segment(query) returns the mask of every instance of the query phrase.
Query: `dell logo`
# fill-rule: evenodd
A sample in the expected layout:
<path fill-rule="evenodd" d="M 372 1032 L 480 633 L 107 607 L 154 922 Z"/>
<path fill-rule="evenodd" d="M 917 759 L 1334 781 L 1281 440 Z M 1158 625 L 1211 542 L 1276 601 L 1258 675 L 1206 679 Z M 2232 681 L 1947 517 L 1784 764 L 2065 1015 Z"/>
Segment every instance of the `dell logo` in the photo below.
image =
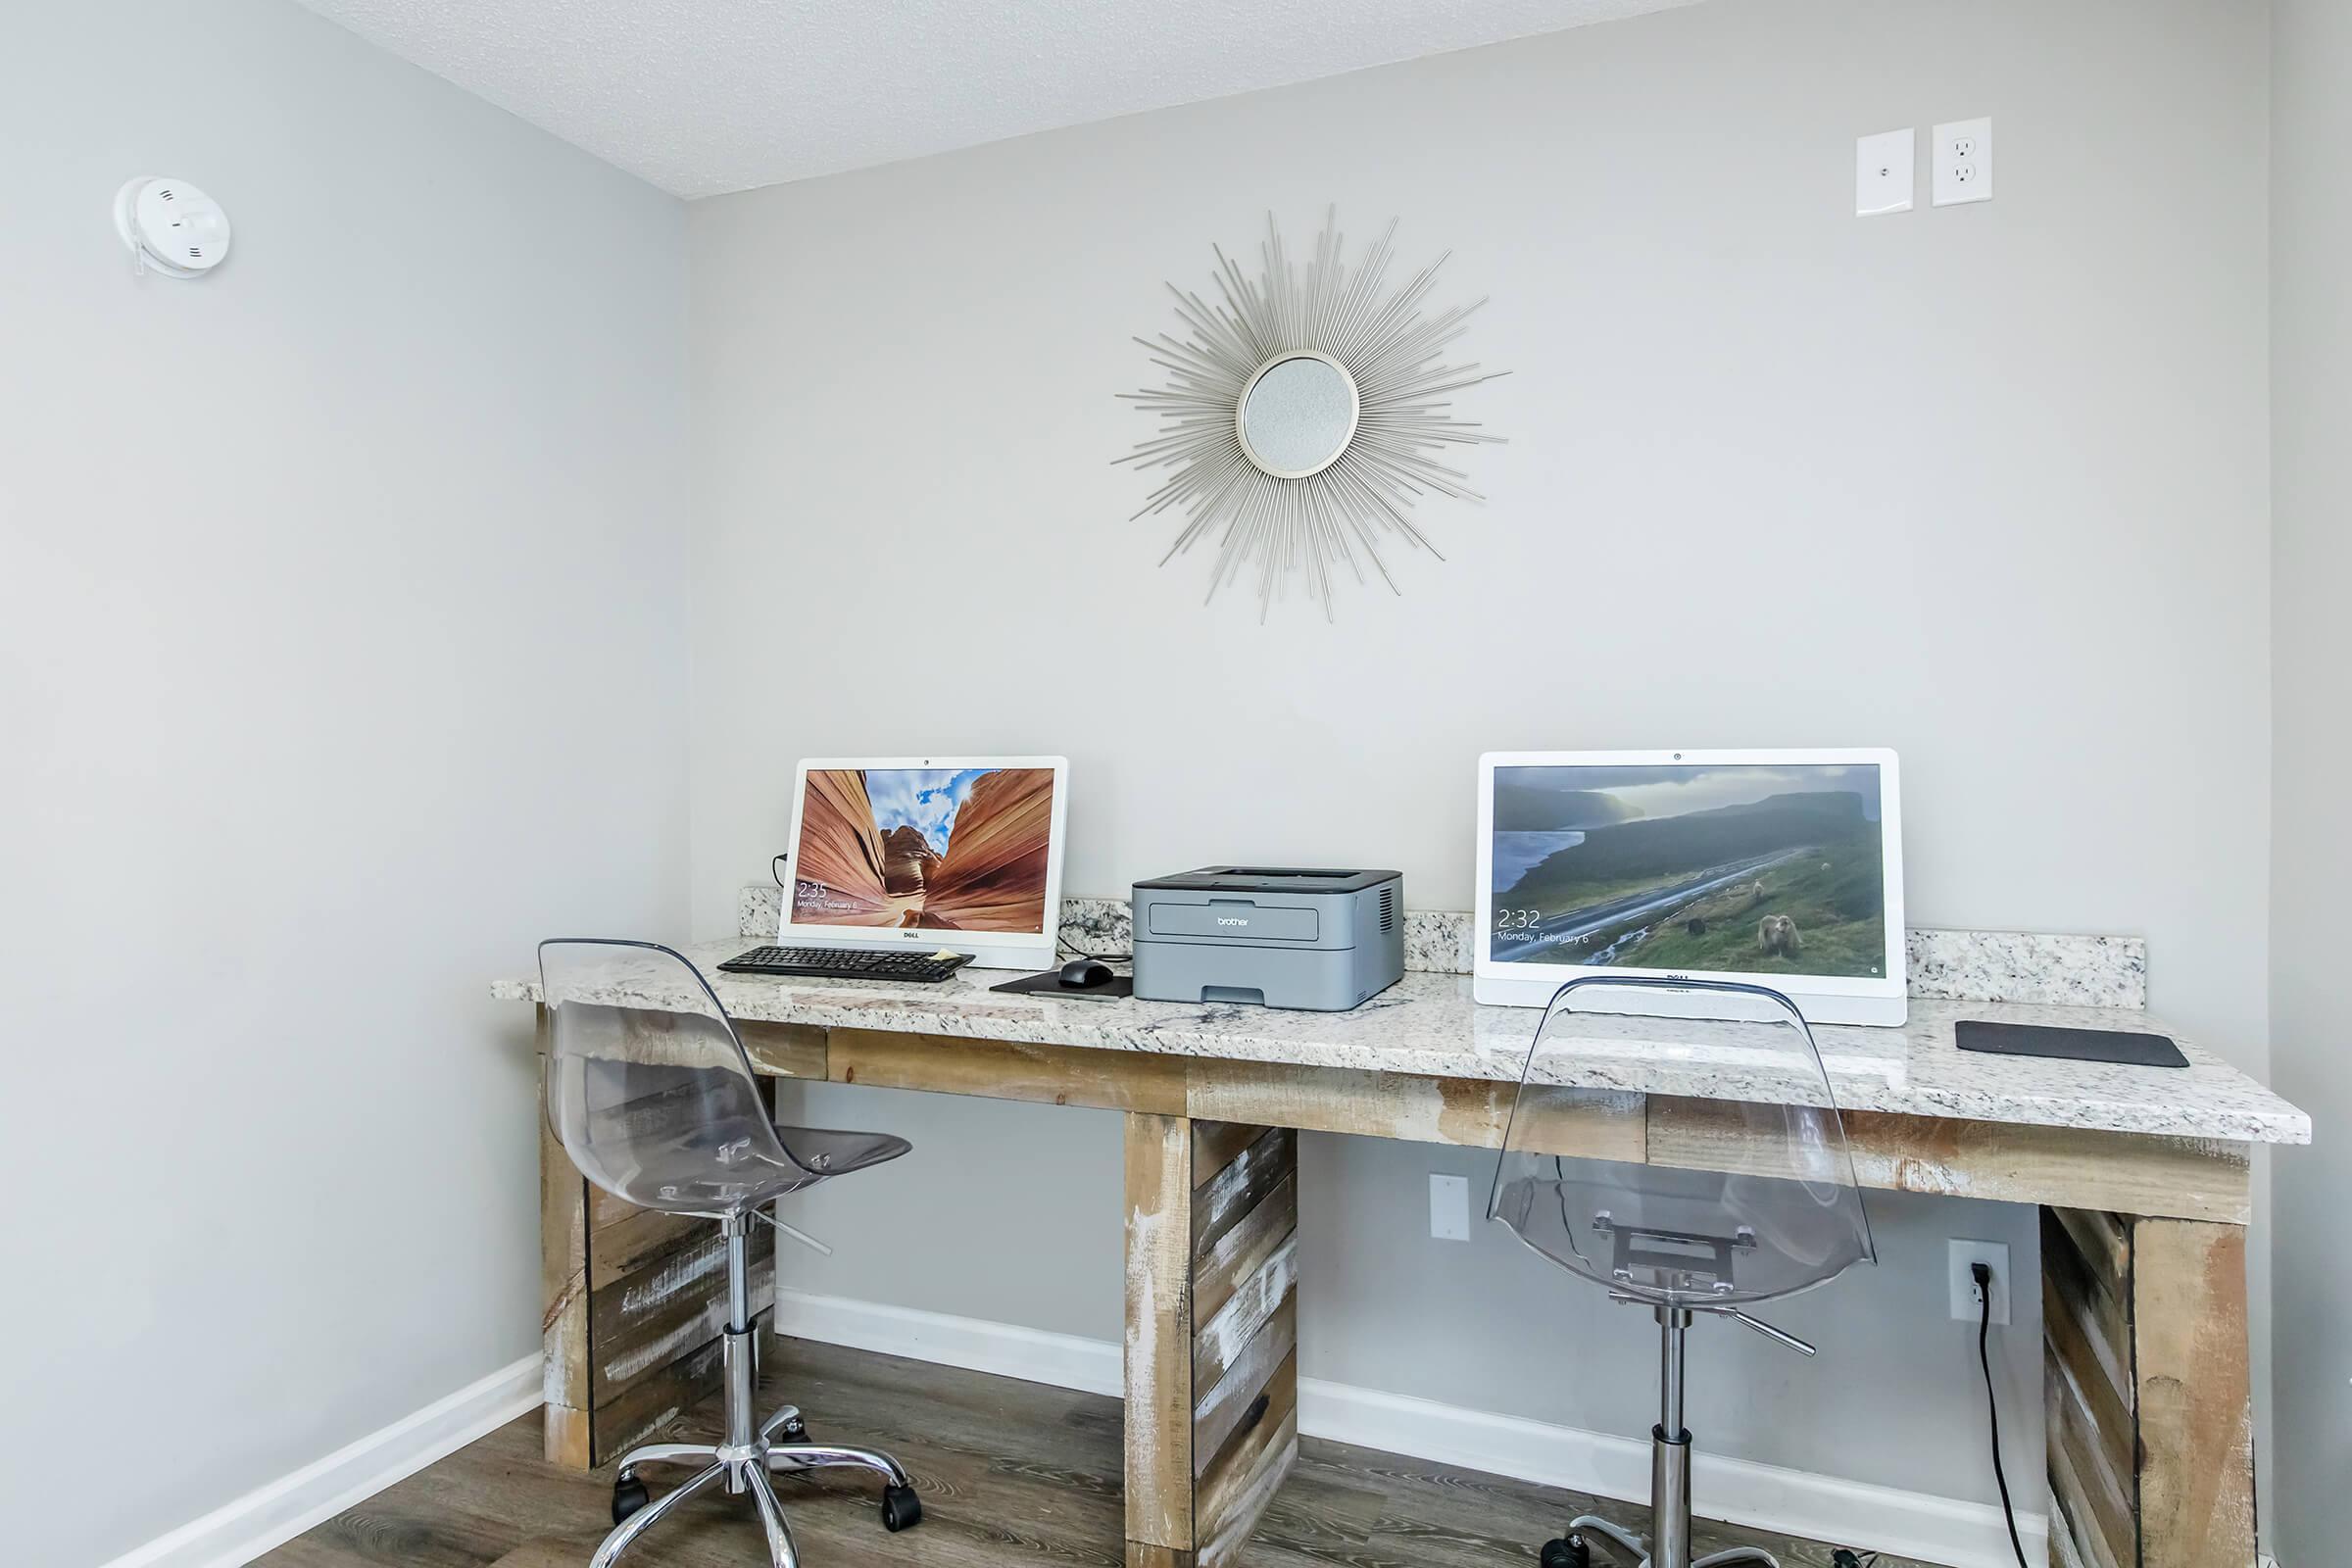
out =
<path fill-rule="evenodd" d="M 1245 927 L 1250 923 L 1247 917 L 1217 917 L 1217 924 L 1221 926 L 1238 926 Z"/>

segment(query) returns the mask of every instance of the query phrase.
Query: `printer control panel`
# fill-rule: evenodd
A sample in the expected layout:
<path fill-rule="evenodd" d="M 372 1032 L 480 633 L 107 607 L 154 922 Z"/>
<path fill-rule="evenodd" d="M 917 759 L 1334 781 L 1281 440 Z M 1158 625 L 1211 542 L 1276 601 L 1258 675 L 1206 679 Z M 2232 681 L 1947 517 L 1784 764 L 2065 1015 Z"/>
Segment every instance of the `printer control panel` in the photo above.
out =
<path fill-rule="evenodd" d="M 1315 941 L 1319 934 L 1319 917 L 1316 908 L 1291 906 L 1261 906 L 1250 900 L 1214 899 L 1200 903 L 1152 902 L 1147 911 L 1147 929 L 1153 936 L 1219 937 L 1258 941 Z"/>

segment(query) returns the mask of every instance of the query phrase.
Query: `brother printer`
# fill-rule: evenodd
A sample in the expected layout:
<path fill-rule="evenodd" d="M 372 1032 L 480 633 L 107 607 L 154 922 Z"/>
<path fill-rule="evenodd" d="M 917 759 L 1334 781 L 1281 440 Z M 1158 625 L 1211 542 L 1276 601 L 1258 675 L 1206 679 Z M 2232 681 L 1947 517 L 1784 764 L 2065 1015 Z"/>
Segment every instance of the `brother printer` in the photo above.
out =
<path fill-rule="evenodd" d="M 1221 866 L 1133 884 L 1133 994 L 1140 999 L 1182 1002 L 1244 1002 L 1296 1009 L 1346 1011 L 1401 978 L 1403 910 L 1400 873 L 1393 870 L 1346 870 Z"/>

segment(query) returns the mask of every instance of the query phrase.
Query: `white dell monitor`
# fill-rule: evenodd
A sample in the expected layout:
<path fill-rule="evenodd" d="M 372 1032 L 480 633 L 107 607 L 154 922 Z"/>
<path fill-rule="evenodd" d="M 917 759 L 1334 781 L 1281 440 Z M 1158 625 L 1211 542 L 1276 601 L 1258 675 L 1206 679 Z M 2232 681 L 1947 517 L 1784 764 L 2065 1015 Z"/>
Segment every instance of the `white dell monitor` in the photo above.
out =
<path fill-rule="evenodd" d="M 969 953 L 975 967 L 1039 970 L 1054 965 L 1062 880 L 1067 760 L 1060 757 L 810 760 L 799 765 L 779 944 Z"/>
<path fill-rule="evenodd" d="M 1814 1022 L 1901 1025 L 1907 1014 L 1897 758 L 1888 750 L 1771 750 L 1488 754 L 1480 759 L 1473 985 L 1479 1003 L 1541 1007 L 1571 978 L 1613 975 L 1746 982 L 1781 991 Z M 1644 992 L 1644 1009 L 1705 1017 L 1704 993 Z"/>

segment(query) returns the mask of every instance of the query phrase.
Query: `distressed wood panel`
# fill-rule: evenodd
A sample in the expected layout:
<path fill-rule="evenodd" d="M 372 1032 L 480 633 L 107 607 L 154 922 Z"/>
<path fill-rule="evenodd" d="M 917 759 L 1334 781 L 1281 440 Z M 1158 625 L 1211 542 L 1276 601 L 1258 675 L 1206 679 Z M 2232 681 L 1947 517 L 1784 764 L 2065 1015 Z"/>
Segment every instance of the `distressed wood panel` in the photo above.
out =
<path fill-rule="evenodd" d="M 2129 1219 L 2115 1213 L 2072 1208 L 2044 1208 L 2044 1220 L 2055 1220 L 2086 1266 L 2120 1298 L 2130 1266 L 2130 1244 Z"/>
<path fill-rule="evenodd" d="M 1255 1335 L 1216 1384 L 1203 1391 L 1197 1389 L 1193 1447 L 1195 1473 L 1203 1473 L 1226 1445 L 1245 1425 L 1256 1425 L 1250 1418 L 1252 1406 L 1261 1396 L 1270 1396 L 1272 1380 L 1287 1366 L 1292 1382 L 1296 1381 L 1297 1319 L 1295 1295 Z"/>
<path fill-rule="evenodd" d="M 2100 1369 L 2119 1390 L 2130 1390 L 2131 1326 L 2128 1305 L 2130 1259 L 2128 1244 L 2085 1254 L 2068 1218 L 2081 1211 L 2042 1209 L 2040 1220 L 2044 1292 L 2065 1301 Z"/>
<path fill-rule="evenodd" d="M 1125 1534 L 1128 1542 L 1190 1552 L 1193 1546 L 1192 1396 L 1191 1124 L 1184 1116 L 1133 1111 L 1124 1118 L 1124 1164 L 1126 1272 L 1123 1375 L 1125 1398 Z"/>
<path fill-rule="evenodd" d="M 542 1251 L 543 1438 L 545 1458 L 552 1463 L 582 1470 L 591 1465 L 588 1313 L 589 1297 L 588 1188 L 554 1134 L 542 1107 L 539 1117 L 541 1248 Z M 548 1011 L 539 1006 L 541 1104 L 544 1108 L 548 1066 Z"/>
<path fill-rule="evenodd" d="M 1194 1524 L 1194 1543 L 1202 1564 L 1231 1561 L 1286 1477 L 1296 1454 L 1298 1137 L 1290 1128 L 1267 1129 L 1197 1191 L 1193 1255 Z"/>
<path fill-rule="evenodd" d="M 1194 1568 L 1196 1560 L 1193 1550 L 1129 1540 L 1125 1544 L 1124 1568 Z"/>
<path fill-rule="evenodd" d="M 1267 1130 L 1258 1125 L 1195 1119 L 1194 1124 L 1194 1177 L 1197 1188 L 1212 1179 Z"/>
<path fill-rule="evenodd" d="M 1247 1217 L 1194 1263 L 1192 1285 L 1193 1312 L 1213 1319 L 1291 1237 L 1297 1228 L 1296 1175 L 1288 1175 Z"/>
<path fill-rule="evenodd" d="M 1267 1129 L 1238 1156 L 1203 1183 L 1196 1170 L 1196 1191 L 1193 1201 L 1192 1250 L 1196 1257 L 1208 1250 L 1256 1207 L 1277 1184 L 1297 1171 L 1297 1134 L 1288 1128 Z"/>
<path fill-rule="evenodd" d="M 593 1467 L 612 1463 L 632 1446 L 662 1431 L 719 1389 L 721 1377 L 721 1342 L 716 1338 L 645 1375 L 593 1411 Z"/>
<path fill-rule="evenodd" d="M 1190 1106 L 1196 1116 L 1261 1126 L 1279 1126 L 1470 1147 L 1497 1147 L 1509 1113 L 1513 1084 L 1279 1064 L 1200 1059 L 1194 1063 Z"/>
<path fill-rule="evenodd" d="M 1252 1531 L 1297 1461 L 1298 1450 L 1294 1376 L 1276 1385 L 1293 1390 L 1294 1407 L 1279 1415 L 1270 1409 L 1259 1425 L 1232 1447 L 1202 1480 L 1200 1507 L 1201 1544 L 1198 1555 L 1201 1568 L 1223 1568 L 1240 1560 Z"/>
<path fill-rule="evenodd" d="M 1146 1112 L 1174 1117 L 1186 1115 L 1187 1057 L 1138 1053 L 989 1041 L 877 1030 L 838 1029 L 831 1032 L 826 1072 L 831 1081 L 1037 1102 Z"/>
<path fill-rule="evenodd" d="M 549 1402 L 542 1405 L 542 1457 L 552 1466 L 574 1471 L 593 1469 L 592 1414 L 586 1409 Z"/>
<path fill-rule="evenodd" d="M 2132 1369 L 2132 1328 L 2125 1305 L 2129 1271 L 2121 1278 L 2103 1276 L 2079 1251 L 2064 1225 L 2045 1209 L 2042 1220 L 2042 1283 L 2044 1335 L 2049 1374 L 2075 1384 L 2077 1396 L 2109 1446 L 2108 1458 L 2114 1472 L 2127 1475 L 2132 1468 L 2131 1426 L 2135 1398 Z"/>
<path fill-rule="evenodd" d="M 1512 1112 L 1515 1083 L 1202 1059 L 1194 1062 L 1189 1102 L 1194 1115 L 1267 1125 L 1473 1148 L 1499 1149 Z M 1584 1092 L 1531 1104 L 1532 1123 L 1522 1139 L 1534 1152 L 1638 1162 L 1644 1157 L 1643 1097 Z"/>
<path fill-rule="evenodd" d="M 721 1335 L 728 1319 L 726 1241 L 717 1225 L 699 1219 L 700 1240 L 657 1258 L 592 1295 L 590 1309 L 591 1395 L 598 1408 L 637 1382 Z M 757 1315 L 773 1305 L 773 1232 L 759 1225 L 748 1239 L 751 1305 Z"/>
<path fill-rule="evenodd" d="M 2040 1212 L 2042 1274 L 2046 1472 L 2053 1504 L 2053 1550 L 2063 1546 L 2089 1568 L 2138 1568 L 2137 1479 L 2132 1328 L 2130 1317 L 2131 1239 L 2129 1224 L 2100 1211 L 2043 1208 Z"/>
<path fill-rule="evenodd" d="M 1298 1238 L 1295 1230 L 1238 1288 L 1221 1308 L 1196 1326 L 1193 1376 L 1196 1392 L 1213 1388 L 1232 1362 L 1272 1316 L 1290 1303 L 1295 1293 L 1298 1265 Z"/>
<path fill-rule="evenodd" d="M 589 1283 L 592 1291 L 600 1291 L 674 1252 L 700 1245 L 715 1233 L 714 1223 L 706 1218 L 635 1208 L 591 1186 L 589 1190 Z"/>
<path fill-rule="evenodd" d="M 2251 1188 L 2244 1147 L 2172 1138 L 1875 1113 L 1849 1112 L 1842 1117 L 1859 1184 L 1867 1188 L 2242 1224 L 2250 1215 Z M 1648 1102 L 1647 1159 L 1657 1165 L 1761 1175 L 1784 1174 L 1761 1166 L 1758 1143 L 1746 1135 L 1739 1103 L 1656 1096 Z"/>
<path fill-rule="evenodd" d="M 818 1026 L 737 1020 L 737 1029 L 756 1071 L 790 1078 L 823 1082 L 828 1075 L 828 1031 Z"/>
<path fill-rule="evenodd" d="M 2044 1375 L 2046 1467 L 2054 1513 L 2051 1523 L 2053 1543 L 2063 1534 L 2079 1559 L 2093 1568 L 2137 1568 L 2135 1530 L 2128 1468 L 2120 1473 L 2110 1466 L 2074 1387 L 2053 1371 Z"/>
<path fill-rule="evenodd" d="M 2251 1568 L 2256 1556 L 2245 1234 L 2238 1226 L 2145 1218 L 2132 1226 L 2132 1297 L 2139 1448 L 2140 1568 Z"/>

